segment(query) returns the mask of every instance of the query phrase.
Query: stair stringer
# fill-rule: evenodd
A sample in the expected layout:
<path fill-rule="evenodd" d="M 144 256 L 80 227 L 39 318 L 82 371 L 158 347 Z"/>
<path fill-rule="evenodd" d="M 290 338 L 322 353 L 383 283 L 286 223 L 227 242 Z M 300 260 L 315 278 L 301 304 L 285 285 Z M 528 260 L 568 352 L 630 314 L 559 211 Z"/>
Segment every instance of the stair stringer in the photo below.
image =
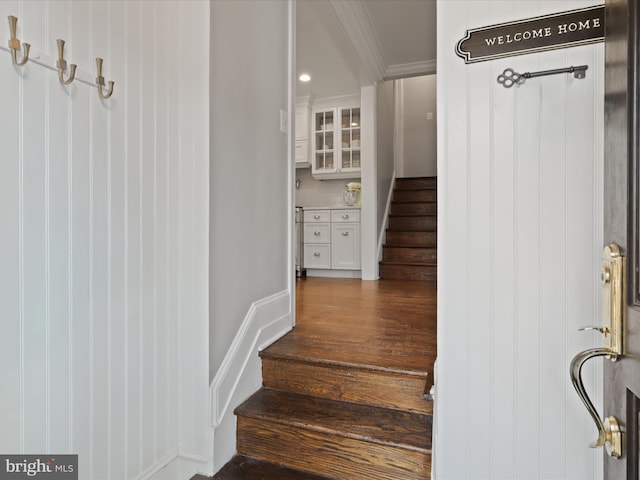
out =
<path fill-rule="evenodd" d="M 394 187 L 396 179 L 396 172 L 394 168 L 391 179 L 383 220 L 381 224 L 380 229 L 378 236 L 377 251 L 377 261 L 378 263 L 382 261 L 383 253 L 383 247 L 386 241 L 386 231 L 388 227 L 389 221 L 389 217 L 394 191 Z M 378 276 L 379 279 L 379 273 Z"/>
<path fill-rule="evenodd" d="M 232 411 L 262 386 L 262 367 L 259 352 L 280 338 L 293 328 L 293 317 L 290 309 L 291 295 L 287 289 L 252 303 L 210 387 L 211 421 L 214 431 L 213 469 L 214 473 L 221 469 L 236 453 L 236 419 Z"/>

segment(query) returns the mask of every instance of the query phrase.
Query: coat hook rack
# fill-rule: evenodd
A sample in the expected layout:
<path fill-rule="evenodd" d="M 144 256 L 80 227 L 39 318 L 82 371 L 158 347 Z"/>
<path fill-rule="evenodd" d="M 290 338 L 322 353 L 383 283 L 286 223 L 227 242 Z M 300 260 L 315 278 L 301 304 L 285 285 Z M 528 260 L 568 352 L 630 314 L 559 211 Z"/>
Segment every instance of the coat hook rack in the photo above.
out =
<path fill-rule="evenodd" d="M 58 59 L 56 65 L 58 70 L 58 74 L 59 80 L 62 85 L 68 85 L 74 81 L 76 72 L 77 65 L 73 64 L 70 64 L 69 69 L 69 75 L 67 79 L 64 79 L 64 75 L 67 69 L 67 63 L 64 57 L 64 51 L 65 41 L 61 39 L 57 39 L 58 53 Z"/>
<path fill-rule="evenodd" d="M 102 74 L 103 58 L 96 58 L 97 72 L 96 84 L 98 89 L 99 96 L 103 99 L 109 99 L 113 93 L 114 85 L 113 81 L 108 81 L 108 89 L 106 93 L 103 92 L 103 88 L 105 85 L 105 80 Z"/>
<path fill-rule="evenodd" d="M 14 16 L 8 16 L 10 28 L 11 38 L 8 43 L 11 51 L 12 60 L 14 65 L 18 66 L 22 66 L 26 64 L 29 59 L 30 44 L 26 43 L 22 43 L 23 57 L 19 62 L 17 59 L 17 52 L 21 50 L 21 42 L 16 38 L 17 30 L 17 23 L 18 19 Z"/>
<path fill-rule="evenodd" d="M 564 68 L 548 70 L 536 72 L 526 72 L 521 74 L 510 68 L 505 69 L 504 72 L 497 77 L 497 82 L 506 88 L 510 88 L 514 85 L 520 85 L 524 83 L 525 79 L 549 75 L 565 73 L 573 73 L 576 79 L 584 79 L 586 76 L 587 65 L 582 65 L 580 66 L 572 66 Z"/>

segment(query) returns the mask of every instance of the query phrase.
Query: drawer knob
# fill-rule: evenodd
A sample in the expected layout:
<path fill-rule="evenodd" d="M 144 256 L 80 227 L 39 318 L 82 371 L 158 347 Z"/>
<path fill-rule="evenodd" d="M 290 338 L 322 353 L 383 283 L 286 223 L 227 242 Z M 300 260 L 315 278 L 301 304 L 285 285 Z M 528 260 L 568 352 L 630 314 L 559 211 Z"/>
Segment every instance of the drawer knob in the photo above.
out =
<path fill-rule="evenodd" d="M 314 253 L 314 257 L 318 257 L 320 256 L 320 252 L 315 251 L 317 252 Z"/>
<path fill-rule="evenodd" d="M 345 220 L 349 218 L 349 215 L 348 214 L 344 214 L 342 217 L 344 220 L 345 218 Z"/>
<path fill-rule="evenodd" d="M 348 237 L 349 233 L 348 231 L 344 231 L 343 233 L 342 231 L 342 235 L 346 237 L 347 235 Z"/>
<path fill-rule="evenodd" d="M 314 235 L 316 236 L 320 236 L 321 234 L 321 232 L 319 231 L 314 231 Z"/>
<path fill-rule="evenodd" d="M 313 218 L 315 219 L 319 219 L 321 218 L 320 215 L 316 214 L 315 214 Z"/>

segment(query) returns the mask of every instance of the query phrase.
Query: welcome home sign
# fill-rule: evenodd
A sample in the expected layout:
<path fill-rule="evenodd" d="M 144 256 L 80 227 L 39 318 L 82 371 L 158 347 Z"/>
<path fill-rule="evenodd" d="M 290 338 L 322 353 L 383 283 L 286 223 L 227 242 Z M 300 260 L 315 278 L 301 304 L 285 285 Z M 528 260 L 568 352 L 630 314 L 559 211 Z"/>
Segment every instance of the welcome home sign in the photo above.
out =
<path fill-rule="evenodd" d="M 524 54 L 587 44 L 604 40 L 604 13 L 605 7 L 603 5 L 575 10 L 467 30 L 466 36 L 459 41 L 456 47 L 456 54 L 464 59 L 465 63 L 471 63 Z"/>

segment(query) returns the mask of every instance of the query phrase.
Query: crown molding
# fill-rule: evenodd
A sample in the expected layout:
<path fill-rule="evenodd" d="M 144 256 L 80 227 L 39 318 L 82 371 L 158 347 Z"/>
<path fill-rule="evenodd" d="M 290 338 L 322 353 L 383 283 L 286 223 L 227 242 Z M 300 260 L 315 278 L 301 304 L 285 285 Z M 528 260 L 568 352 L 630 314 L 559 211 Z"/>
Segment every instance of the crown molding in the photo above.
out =
<path fill-rule="evenodd" d="M 346 34 L 353 44 L 356 51 L 366 68 L 373 84 L 384 79 L 387 64 L 382 53 L 382 49 L 378 38 L 373 27 L 369 16 L 362 0 L 353 0 L 349 1 L 339 0 L 328 0 L 331 7 L 342 26 Z"/>
<path fill-rule="evenodd" d="M 415 62 L 403 64 L 389 65 L 385 70 L 384 80 L 389 80 L 393 79 L 432 74 L 436 73 L 437 65 L 436 60 L 428 60 L 430 61 Z"/>

